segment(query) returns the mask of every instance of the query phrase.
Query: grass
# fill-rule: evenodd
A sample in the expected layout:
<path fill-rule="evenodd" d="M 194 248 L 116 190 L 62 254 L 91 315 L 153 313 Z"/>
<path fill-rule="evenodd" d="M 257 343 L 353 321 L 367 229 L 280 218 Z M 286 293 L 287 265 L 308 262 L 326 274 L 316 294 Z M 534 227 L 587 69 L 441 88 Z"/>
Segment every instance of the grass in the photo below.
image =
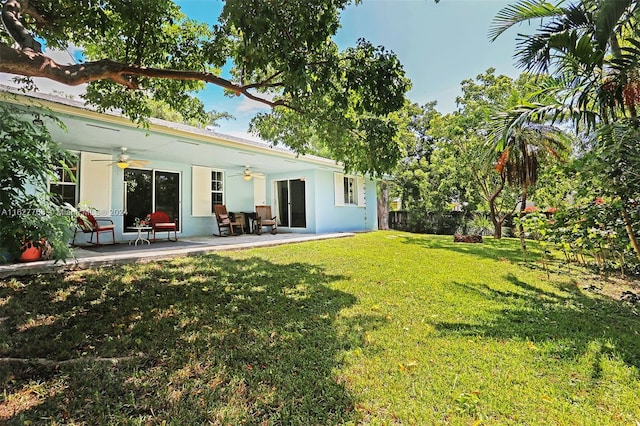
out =
<path fill-rule="evenodd" d="M 4 391 L 0 398 L 0 424 L 176 424 L 330 425 L 335 424 L 492 424 L 635 425 L 640 419 L 640 320 L 637 307 L 618 301 L 622 288 L 605 277 L 591 277 L 577 270 L 553 269 L 550 277 L 536 264 L 522 265 L 517 240 L 486 240 L 482 245 L 454 244 L 451 237 L 377 231 L 348 238 L 218 254 L 59 275 L 0 280 L 0 378 Z"/>

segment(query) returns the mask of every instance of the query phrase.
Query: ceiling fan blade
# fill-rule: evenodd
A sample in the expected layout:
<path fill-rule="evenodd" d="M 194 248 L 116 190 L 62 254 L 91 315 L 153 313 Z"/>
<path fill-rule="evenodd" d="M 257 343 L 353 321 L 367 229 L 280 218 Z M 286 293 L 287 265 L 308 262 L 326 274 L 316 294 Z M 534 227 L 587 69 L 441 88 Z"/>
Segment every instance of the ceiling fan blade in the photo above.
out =
<path fill-rule="evenodd" d="M 141 160 L 135 159 L 133 160 L 127 160 L 127 161 L 130 165 L 141 166 L 147 165 L 151 163 L 149 160 Z"/>

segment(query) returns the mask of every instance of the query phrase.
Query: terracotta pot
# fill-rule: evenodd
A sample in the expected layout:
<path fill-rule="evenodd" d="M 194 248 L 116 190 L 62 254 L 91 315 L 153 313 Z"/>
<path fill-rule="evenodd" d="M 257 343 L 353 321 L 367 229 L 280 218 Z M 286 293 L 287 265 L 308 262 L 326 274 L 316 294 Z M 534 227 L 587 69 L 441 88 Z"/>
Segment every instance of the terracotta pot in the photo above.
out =
<path fill-rule="evenodd" d="M 33 242 L 29 241 L 23 246 L 23 250 L 19 259 L 20 262 L 28 262 L 37 261 L 41 259 L 42 255 L 42 246 L 37 246 L 39 247 L 34 246 Z"/>

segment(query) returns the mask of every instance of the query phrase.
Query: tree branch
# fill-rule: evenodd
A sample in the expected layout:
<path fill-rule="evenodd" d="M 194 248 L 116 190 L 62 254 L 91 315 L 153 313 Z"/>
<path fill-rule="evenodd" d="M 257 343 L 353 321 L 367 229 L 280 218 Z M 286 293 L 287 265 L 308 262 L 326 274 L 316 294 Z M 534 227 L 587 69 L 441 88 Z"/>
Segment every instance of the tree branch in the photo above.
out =
<path fill-rule="evenodd" d="M 8 0 L 2 5 L 1 14 L 2 21 L 13 39 L 19 44 L 22 49 L 29 49 L 37 52 L 41 52 L 41 46 L 26 29 L 20 20 L 21 15 L 23 11 L 23 3 L 19 0 Z"/>
<path fill-rule="evenodd" d="M 252 85 L 242 86 L 220 77 L 211 73 L 194 71 L 167 70 L 124 64 L 107 59 L 79 64 L 61 65 L 45 55 L 31 51 L 20 51 L 0 43 L 0 72 L 16 74 L 31 77 L 43 77 L 70 86 L 75 86 L 101 80 L 111 80 L 128 88 L 134 90 L 138 88 L 138 84 L 131 78 L 135 76 L 142 77 L 189 81 L 202 81 L 216 85 L 273 108 L 280 106 L 294 109 L 283 100 L 272 101 L 261 97 L 250 92 Z"/>
<path fill-rule="evenodd" d="M 261 82 L 257 83 L 249 84 L 243 86 L 247 89 L 260 88 L 264 88 L 268 87 L 270 88 L 283 86 L 281 85 L 284 83 L 280 82 L 272 83 L 273 80 L 284 73 L 285 72 L 281 71 L 274 74 Z"/>
<path fill-rule="evenodd" d="M 23 10 L 23 13 L 28 15 L 32 17 L 35 21 L 38 26 L 42 26 L 49 25 L 50 23 L 48 19 L 42 15 L 30 4 L 29 4 L 26 9 Z"/>

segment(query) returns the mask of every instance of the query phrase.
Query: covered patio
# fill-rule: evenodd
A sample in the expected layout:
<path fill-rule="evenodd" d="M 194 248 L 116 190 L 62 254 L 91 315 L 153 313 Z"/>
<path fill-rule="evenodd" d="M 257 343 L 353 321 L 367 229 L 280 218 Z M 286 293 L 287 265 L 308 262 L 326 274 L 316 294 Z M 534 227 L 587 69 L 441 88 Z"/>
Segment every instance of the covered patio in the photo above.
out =
<path fill-rule="evenodd" d="M 70 270 L 96 268 L 107 266 L 158 260 L 179 256 L 201 255 L 213 252 L 228 250 L 236 250 L 296 243 L 325 239 L 346 237 L 353 236 L 353 233 L 301 234 L 289 233 L 279 233 L 274 235 L 269 233 L 260 235 L 248 234 L 226 237 L 205 236 L 199 237 L 185 237 L 175 242 L 160 239 L 156 242 L 151 244 L 136 245 L 130 244 L 126 241 L 110 245 L 83 245 L 75 249 L 76 259 L 70 259 L 64 263 L 47 260 L 25 263 L 18 263 L 6 265 L 0 265 L 0 278 L 5 278 L 11 276 L 61 272 Z"/>

